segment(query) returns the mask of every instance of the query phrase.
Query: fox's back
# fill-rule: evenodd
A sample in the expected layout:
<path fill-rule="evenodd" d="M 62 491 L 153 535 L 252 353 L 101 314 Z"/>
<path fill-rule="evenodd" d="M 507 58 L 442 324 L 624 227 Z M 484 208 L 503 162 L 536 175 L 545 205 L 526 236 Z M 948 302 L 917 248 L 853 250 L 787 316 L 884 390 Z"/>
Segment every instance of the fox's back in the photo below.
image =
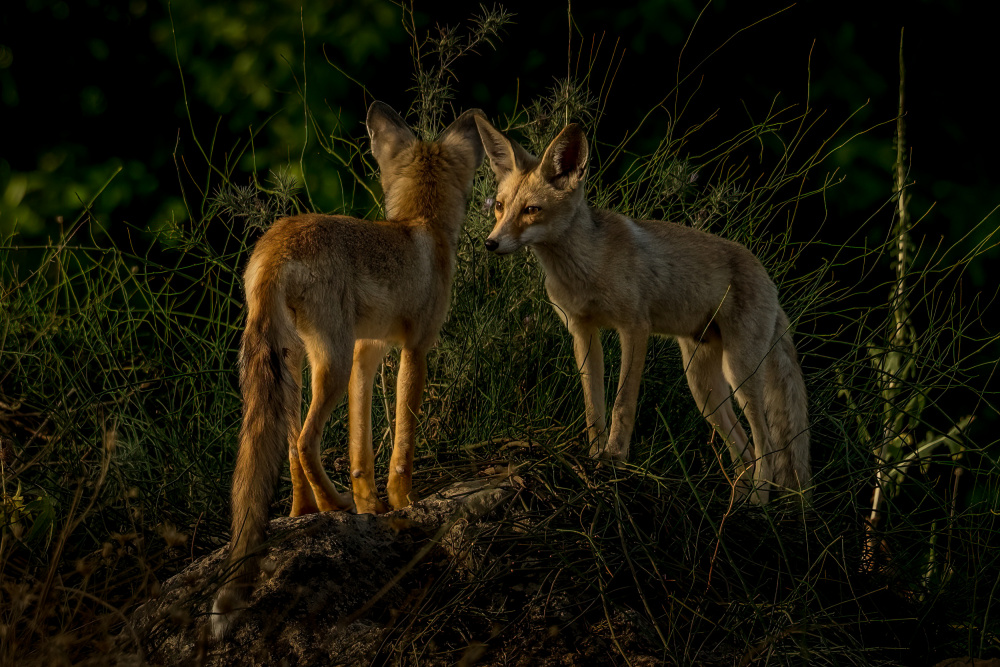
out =
<path fill-rule="evenodd" d="M 676 282 L 682 282 L 686 279 L 699 284 L 709 285 L 714 289 L 761 289 L 772 283 L 766 271 L 754 254 L 743 245 L 708 232 L 668 221 L 650 220 L 633 221 L 641 236 L 637 241 L 637 248 L 647 248 L 652 251 L 640 254 L 654 266 L 669 263 L 666 267 Z"/>
<path fill-rule="evenodd" d="M 245 279 L 249 307 L 253 310 L 257 288 L 272 280 L 277 282 L 286 304 L 297 316 L 297 325 L 309 326 L 301 317 L 313 317 L 316 327 L 323 327 L 326 319 L 352 317 L 359 337 L 402 339 L 415 328 L 414 321 L 446 309 L 453 263 L 441 250 L 432 233 L 420 222 L 363 220 L 344 216 L 305 214 L 278 220 L 258 241 L 247 267 Z"/>
<path fill-rule="evenodd" d="M 734 312 L 736 308 L 744 310 L 755 309 L 771 312 L 777 305 L 777 291 L 765 269 L 751 251 L 742 245 L 704 231 L 669 222 L 647 220 L 635 223 L 646 236 L 646 245 L 651 251 L 643 254 L 651 269 L 646 274 L 653 274 L 648 287 L 654 330 L 666 334 L 699 337 L 712 321 L 728 321 L 746 314 Z"/>
<path fill-rule="evenodd" d="M 764 268 L 752 253 L 742 245 L 705 232 L 671 222 L 648 220 L 635 221 L 614 211 L 592 211 L 598 242 L 598 256 L 592 257 L 589 284 L 581 285 L 579 279 L 571 281 L 561 280 L 559 271 L 547 271 L 547 286 L 555 303 L 603 326 L 615 326 L 628 321 L 647 321 L 655 333 L 696 337 L 720 314 L 726 312 L 733 303 L 771 302 L 776 300 L 776 291 Z"/>

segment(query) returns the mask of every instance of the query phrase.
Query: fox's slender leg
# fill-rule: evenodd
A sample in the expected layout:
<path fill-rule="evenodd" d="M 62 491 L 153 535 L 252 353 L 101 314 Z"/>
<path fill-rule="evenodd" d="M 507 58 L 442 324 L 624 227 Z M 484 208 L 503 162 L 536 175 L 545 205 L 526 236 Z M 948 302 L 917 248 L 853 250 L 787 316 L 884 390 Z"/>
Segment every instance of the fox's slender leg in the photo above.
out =
<path fill-rule="evenodd" d="M 608 436 L 606 425 L 606 409 L 604 389 L 604 362 L 599 327 L 568 319 L 567 325 L 573 337 L 575 358 L 581 375 L 584 395 L 586 420 L 590 445 L 589 454 L 593 457 L 602 456 L 607 446 Z"/>
<path fill-rule="evenodd" d="M 345 392 L 350 378 L 350 365 L 352 340 L 346 336 L 340 336 L 340 340 L 318 335 L 306 338 L 306 348 L 312 370 L 312 400 L 297 445 L 300 465 L 313 490 L 320 511 L 349 509 L 353 507 L 353 502 L 350 494 L 338 492 L 322 466 L 320 447 L 323 429 L 332 411 Z"/>
<path fill-rule="evenodd" d="M 384 512 L 387 508 L 383 502 L 378 499 L 375 485 L 371 422 L 373 381 L 379 364 L 385 355 L 387 345 L 381 341 L 361 339 L 355 342 L 354 353 L 354 360 L 349 387 L 350 456 L 353 494 L 355 506 L 358 513 L 369 513 Z"/>
<path fill-rule="evenodd" d="M 738 421 L 733 406 L 730 387 L 722 372 L 722 348 L 719 337 L 707 338 L 703 343 L 689 338 L 679 337 L 678 341 L 689 387 L 696 404 L 707 421 L 723 437 L 732 460 L 736 466 L 737 490 L 741 498 L 751 489 L 753 456 L 746 433 Z"/>
<path fill-rule="evenodd" d="M 413 460 L 415 444 L 416 417 L 421 405 L 423 389 L 426 377 L 426 348 L 404 348 L 401 353 L 400 369 L 397 380 L 396 435 L 390 466 L 387 487 L 389 502 L 395 510 L 410 505 L 409 495 L 411 490 Z"/>
<path fill-rule="evenodd" d="M 723 354 L 723 371 L 729 384 L 735 388 L 735 396 L 750 424 L 754 447 L 753 477 L 755 482 L 754 501 L 760 504 L 767 504 L 769 496 L 770 483 L 773 479 L 772 445 L 764 408 L 765 386 L 765 370 L 762 361 L 766 350 L 757 350 L 755 345 L 746 345 L 744 349 L 736 351 L 724 347 Z"/>
<path fill-rule="evenodd" d="M 617 393 L 614 403 L 610 436 L 607 447 L 603 455 L 612 459 L 627 460 L 630 441 L 634 427 L 640 381 L 644 366 L 649 334 L 648 326 L 619 330 L 621 349 L 621 368 Z"/>
<path fill-rule="evenodd" d="M 292 506 L 290 516 L 299 516 L 317 512 L 318 508 L 314 494 L 300 462 L 297 444 L 302 425 L 301 412 L 302 378 L 302 366 L 304 350 L 301 346 L 287 353 L 286 361 L 287 367 L 295 385 L 294 394 L 298 397 L 299 402 L 289 417 L 288 434 L 288 449 L 292 487 Z"/>

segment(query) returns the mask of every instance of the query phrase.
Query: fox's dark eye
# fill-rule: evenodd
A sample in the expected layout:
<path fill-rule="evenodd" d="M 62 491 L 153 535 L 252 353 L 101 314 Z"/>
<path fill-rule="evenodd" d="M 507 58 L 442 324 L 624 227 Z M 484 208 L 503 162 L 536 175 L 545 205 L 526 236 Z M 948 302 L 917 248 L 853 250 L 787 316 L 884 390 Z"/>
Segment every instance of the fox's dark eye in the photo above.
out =
<path fill-rule="evenodd" d="M 495 203 L 495 210 L 498 212 L 502 212 L 504 208 L 504 206 L 502 202 L 498 200 Z"/>
<path fill-rule="evenodd" d="M 524 210 L 524 214 L 532 215 L 540 211 L 540 207 L 536 206 L 527 206 Z"/>

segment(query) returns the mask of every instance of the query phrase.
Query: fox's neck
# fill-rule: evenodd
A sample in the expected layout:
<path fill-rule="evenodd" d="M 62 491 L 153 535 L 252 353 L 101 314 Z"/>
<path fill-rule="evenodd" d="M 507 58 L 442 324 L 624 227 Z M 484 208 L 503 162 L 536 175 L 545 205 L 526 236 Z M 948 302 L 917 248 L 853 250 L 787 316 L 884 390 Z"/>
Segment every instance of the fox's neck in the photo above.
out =
<path fill-rule="evenodd" d="M 435 264 L 438 269 L 437 275 L 449 289 L 455 268 L 459 238 L 466 211 L 466 194 L 442 179 L 427 178 L 413 181 L 409 187 L 395 189 L 394 196 L 386 197 L 387 219 L 391 222 L 399 222 L 419 228 L 432 237 L 434 243 Z M 435 172 L 428 172 L 429 177 Z"/>
<path fill-rule="evenodd" d="M 386 196 L 386 212 L 388 220 L 415 223 L 425 227 L 437 240 L 439 244 L 446 244 L 450 250 L 455 251 L 466 210 L 466 196 L 452 182 L 452 178 L 442 177 L 431 170 L 421 171 L 417 176 L 395 188 L 391 196 Z"/>
<path fill-rule="evenodd" d="M 593 210 L 584 202 L 580 202 L 561 236 L 530 246 L 542 265 L 547 277 L 562 282 L 587 283 L 594 279 L 601 248 L 602 231 Z"/>

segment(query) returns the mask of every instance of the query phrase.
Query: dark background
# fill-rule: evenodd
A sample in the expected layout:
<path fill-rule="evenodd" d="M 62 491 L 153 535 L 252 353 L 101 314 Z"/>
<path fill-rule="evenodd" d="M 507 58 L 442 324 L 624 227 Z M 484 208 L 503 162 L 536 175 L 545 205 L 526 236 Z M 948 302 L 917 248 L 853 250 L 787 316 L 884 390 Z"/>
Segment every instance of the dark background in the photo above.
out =
<path fill-rule="evenodd" d="M 245 155 L 241 166 L 247 173 L 297 161 L 304 136 L 296 80 L 302 81 L 304 55 L 309 104 L 322 123 L 332 124 L 338 112 L 346 132 L 363 137 L 362 117 L 371 95 L 405 110 L 412 100 L 411 41 L 401 25 L 401 9 L 388 2 L 313 2 L 301 7 L 295 2 L 172 2 L 173 31 L 165 2 L 28 1 L 3 3 L 0 66 L 0 229 L 29 238 L 54 234 L 56 216 L 73 217 L 120 165 L 123 169 L 94 205 L 98 221 L 111 231 L 124 219 L 139 227 L 156 226 L 169 215 L 183 217 L 174 152 L 188 156 L 195 150 L 184 106 L 174 36 L 197 137 L 207 148 L 217 125 L 216 158 L 273 117 L 255 139 L 255 163 Z M 712 130 L 720 136 L 762 114 L 780 92 L 782 102 L 804 105 L 807 81 L 811 81 L 810 106 L 827 112 L 817 132 L 834 128 L 855 110 L 844 137 L 893 118 L 897 109 L 899 29 L 905 28 L 908 145 L 912 149 L 913 213 L 917 219 L 935 202 L 935 209 L 919 228 L 929 237 L 958 238 L 996 207 L 998 126 L 985 99 L 992 94 L 998 60 L 984 3 L 803 1 L 737 35 L 698 70 L 681 92 L 696 93 L 685 117 L 690 123 L 720 109 Z M 713 2 L 691 32 L 701 5 L 683 2 L 573 3 L 574 51 L 584 42 L 583 64 L 589 59 L 591 40 L 604 40 L 594 60 L 596 70 L 606 70 L 625 51 L 596 140 L 614 144 L 672 87 L 681 45 L 692 34 L 681 66 L 686 71 L 739 30 L 789 5 L 769 2 Z M 566 74 L 567 9 L 555 3 L 505 2 L 516 15 L 496 53 L 488 49 L 459 63 L 456 107 L 479 106 L 497 120 L 513 111 L 516 94 L 524 104 Z M 848 177 L 829 198 L 831 225 L 860 226 L 890 194 L 894 125 L 890 122 L 850 142 L 826 163 Z M 340 204 L 330 171 L 314 144 L 306 146 L 311 189 L 318 207 L 334 210 Z M 418 32 L 467 20 L 472 8 L 466 4 L 416 3 Z M 635 147 L 654 142 L 665 121 L 661 118 L 644 127 Z M 977 265 L 972 276 L 977 287 L 992 286 L 985 266 Z M 873 235 L 884 234 L 890 219 L 869 220 Z M 369 95 L 326 62 L 326 57 L 368 89 Z"/>

